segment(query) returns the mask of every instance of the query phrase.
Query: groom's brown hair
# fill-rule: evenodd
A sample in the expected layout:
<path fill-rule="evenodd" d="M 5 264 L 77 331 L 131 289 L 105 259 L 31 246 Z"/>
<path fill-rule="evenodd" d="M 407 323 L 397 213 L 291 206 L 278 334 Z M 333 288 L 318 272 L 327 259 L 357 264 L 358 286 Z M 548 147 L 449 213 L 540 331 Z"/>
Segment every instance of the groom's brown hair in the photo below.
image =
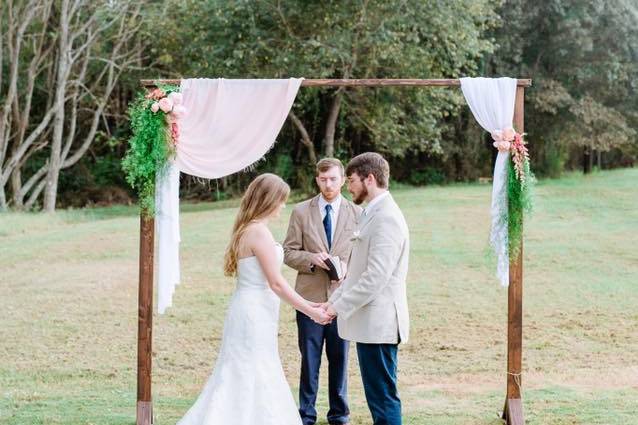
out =
<path fill-rule="evenodd" d="M 372 174 L 375 178 L 378 187 L 384 189 L 388 188 L 390 173 L 389 164 L 380 154 L 373 152 L 365 152 L 351 159 L 346 168 L 346 176 L 351 176 L 354 172 L 361 178 L 363 179 Z"/>

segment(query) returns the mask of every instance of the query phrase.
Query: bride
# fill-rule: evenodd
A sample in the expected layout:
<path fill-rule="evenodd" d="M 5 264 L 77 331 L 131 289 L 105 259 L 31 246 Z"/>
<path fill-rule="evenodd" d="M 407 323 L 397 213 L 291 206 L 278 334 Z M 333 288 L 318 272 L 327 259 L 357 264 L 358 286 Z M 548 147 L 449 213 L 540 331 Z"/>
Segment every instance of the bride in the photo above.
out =
<path fill-rule="evenodd" d="M 278 351 L 278 320 L 280 299 L 322 324 L 331 321 L 325 311 L 316 304 L 306 301 L 293 290 L 281 274 L 283 250 L 275 241 L 268 227 L 269 220 L 278 217 L 289 195 L 289 186 L 279 177 L 273 174 L 262 174 L 252 181 L 242 199 L 225 257 L 225 275 L 237 277 L 236 289 L 231 299 L 224 325 L 221 347 L 213 372 L 195 403 L 177 425 L 301 425 L 301 420 L 290 389 L 284 375 Z"/>

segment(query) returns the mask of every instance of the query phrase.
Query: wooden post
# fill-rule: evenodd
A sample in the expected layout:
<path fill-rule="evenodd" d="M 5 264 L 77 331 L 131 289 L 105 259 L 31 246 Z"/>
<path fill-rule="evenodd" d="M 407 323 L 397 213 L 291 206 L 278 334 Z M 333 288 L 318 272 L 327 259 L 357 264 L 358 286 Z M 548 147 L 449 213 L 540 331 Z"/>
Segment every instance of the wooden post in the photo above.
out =
<path fill-rule="evenodd" d="M 524 419 L 521 396 L 522 374 L 522 297 L 523 275 L 523 244 L 521 239 L 520 252 L 517 261 L 510 261 L 509 270 L 508 305 L 508 348 L 507 371 L 507 394 L 504 408 L 503 417 L 508 425 L 524 425 Z M 524 133 L 524 87 L 518 86 L 516 92 L 514 115 L 514 126 L 517 132 Z"/>
<path fill-rule="evenodd" d="M 137 374 L 137 416 L 136 425 L 151 425 L 153 420 L 151 389 L 152 341 L 153 278 L 154 248 L 154 217 L 148 217 L 142 212 L 140 218 L 140 247 L 139 272 L 138 319 L 138 351 Z"/>

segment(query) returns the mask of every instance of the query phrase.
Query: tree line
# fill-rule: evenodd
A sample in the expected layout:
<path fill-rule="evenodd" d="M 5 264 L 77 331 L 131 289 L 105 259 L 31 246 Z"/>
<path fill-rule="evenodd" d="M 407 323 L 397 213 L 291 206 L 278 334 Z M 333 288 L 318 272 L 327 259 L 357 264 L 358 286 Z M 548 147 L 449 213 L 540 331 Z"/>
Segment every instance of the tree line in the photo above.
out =
<path fill-rule="evenodd" d="M 452 78 L 464 76 L 510 76 L 534 78 L 534 86 L 527 91 L 526 124 L 534 172 L 541 176 L 556 176 L 565 170 L 632 166 L 638 154 L 638 24 L 638 7 L 630 0 L 458 0 L 452 1 L 382 0 L 332 1 L 276 0 L 262 1 L 178 0 L 4 0 L 0 6 L 0 209 L 42 209 L 52 212 L 57 207 L 131 201 L 132 193 L 124 181 L 121 164 L 130 132 L 126 107 L 139 89 L 139 78 L 221 77 L 230 78 Z M 323 155 L 346 159 L 367 149 L 382 152 L 391 160 L 394 180 L 411 184 L 435 184 L 456 181 L 472 181 L 490 175 L 494 154 L 489 137 L 474 123 L 459 90 L 438 88 L 321 89 L 303 88 L 274 147 L 253 172 L 267 169 L 279 173 L 298 189 L 308 191 L 312 188 L 313 163 Z M 220 199 L 240 193 L 251 173 L 204 184 L 193 179 L 183 179 L 184 198 Z"/>

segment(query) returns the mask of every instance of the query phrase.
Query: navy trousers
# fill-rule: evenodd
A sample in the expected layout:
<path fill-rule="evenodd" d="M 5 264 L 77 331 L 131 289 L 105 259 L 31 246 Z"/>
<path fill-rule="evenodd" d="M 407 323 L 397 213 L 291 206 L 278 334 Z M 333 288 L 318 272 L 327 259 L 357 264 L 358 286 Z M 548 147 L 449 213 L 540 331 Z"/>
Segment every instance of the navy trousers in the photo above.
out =
<path fill-rule="evenodd" d="M 357 352 L 366 400 L 371 413 L 374 425 L 402 425 L 401 410 L 401 404 L 397 387 L 397 358 L 398 344 L 373 344 L 357 343 Z"/>
<path fill-rule="evenodd" d="M 317 414 L 315 406 L 318 390 L 319 374 L 323 347 L 325 342 L 328 364 L 329 410 L 327 416 L 329 424 L 333 425 L 349 423 L 349 410 L 347 396 L 347 372 L 349 343 L 339 337 L 337 330 L 337 324 L 336 320 L 326 326 L 315 323 L 311 318 L 297 311 L 298 340 L 301 357 L 301 370 L 299 394 L 299 411 L 304 425 L 313 425 L 317 420 Z"/>

